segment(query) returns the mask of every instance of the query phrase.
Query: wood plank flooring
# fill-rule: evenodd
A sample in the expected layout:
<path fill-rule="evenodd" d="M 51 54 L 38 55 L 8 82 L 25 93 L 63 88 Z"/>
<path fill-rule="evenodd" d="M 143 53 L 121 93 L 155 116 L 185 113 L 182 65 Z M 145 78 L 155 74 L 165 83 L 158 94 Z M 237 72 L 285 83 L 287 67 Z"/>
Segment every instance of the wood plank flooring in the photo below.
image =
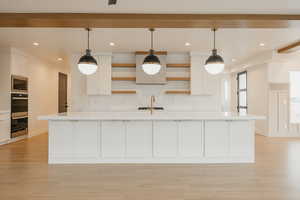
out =
<path fill-rule="evenodd" d="M 0 200 L 106 200 L 205 200 L 300 200 L 300 139 L 267 138 L 260 136 L 256 136 L 256 164 L 228 164 L 206 165 L 83 165 L 47 165 L 47 134 L 39 136 L 12 144 L 0 146 Z"/>

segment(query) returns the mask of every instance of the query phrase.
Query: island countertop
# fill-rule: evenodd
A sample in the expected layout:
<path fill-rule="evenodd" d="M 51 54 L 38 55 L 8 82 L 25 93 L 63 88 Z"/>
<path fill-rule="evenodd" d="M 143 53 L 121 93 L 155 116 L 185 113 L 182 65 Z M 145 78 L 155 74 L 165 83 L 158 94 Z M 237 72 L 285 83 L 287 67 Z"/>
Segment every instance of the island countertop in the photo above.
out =
<path fill-rule="evenodd" d="M 111 112 L 72 112 L 56 114 L 52 115 L 40 116 L 38 120 L 84 120 L 82 121 L 91 120 L 106 120 L 104 121 L 113 120 L 263 120 L 266 118 L 263 116 L 252 115 L 246 114 L 242 114 L 226 112 L 191 112 L 183 111 L 185 112 L 171 111 L 156 111 L 151 115 L 149 111 L 132 112 L 124 111 L 115 111 Z"/>

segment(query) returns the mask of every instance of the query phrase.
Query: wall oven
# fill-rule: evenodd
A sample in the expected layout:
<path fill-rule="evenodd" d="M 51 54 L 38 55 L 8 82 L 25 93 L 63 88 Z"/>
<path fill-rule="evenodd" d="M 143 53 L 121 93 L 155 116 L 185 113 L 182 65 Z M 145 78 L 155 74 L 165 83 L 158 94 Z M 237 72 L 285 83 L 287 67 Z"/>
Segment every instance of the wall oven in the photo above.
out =
<path fill-rule="evenodd" d="M 22 93 L 11 93 L 11 138 L 14 138 L 22 135 L 26 135 L 28 132 L 28 94 Z"/>
<path fill-rule="evenodd" d="M 11 92 L 16 93 L 27 93 L 28 91 L 28 79 L 25 77 L 20 76 L 12 75 L 11 80 Z"/>

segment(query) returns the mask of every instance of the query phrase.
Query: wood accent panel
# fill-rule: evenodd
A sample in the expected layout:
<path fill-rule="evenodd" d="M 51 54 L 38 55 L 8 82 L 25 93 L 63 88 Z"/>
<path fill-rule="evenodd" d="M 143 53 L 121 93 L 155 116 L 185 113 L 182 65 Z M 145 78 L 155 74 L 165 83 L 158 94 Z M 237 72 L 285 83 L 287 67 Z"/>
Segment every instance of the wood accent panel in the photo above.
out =
<path fill-rule="evenodd" d="M 134 90 L 112 90 L 112 94 L 136 94 L 136 91 Z"/>
<path fill-rule="evenodd" d="M 298 42 L 295 42 L 279 49 L 276 51 L 279 53 L 287 53 L 294 48 L 295 48 L 300 46 L 300 41 L 296 41 Z"/>
<path fill-rule="evenodd" d="M 81 28 L 91 27 L 92 28 L 147 28 L 151 27 L 160 28 L 210 28 L 214 27 L 221 28 L 277 28 L 300 27 L 300 15 L 294 14 L 295 15 L 283 14 L 148 14 L 126 13 L 0 13 L 0 27 L 58 27 Z"/>
<path fill-rule="evenodd" d="M 168 90 L 164 93 L 169 94 L 191 94 L 190 90 Z"/>
<path fill-rule="evenodd" d="M 138 55 L 144 55 L 149 54 L 149 51 L 136 51 L 135 54 Z M 167 51 L 154 51 L 154 54 L 157 55 L 167 55 Z"/>
<path fill-rule="evenodd" d="M 136 77 L 112 77 L 112 80 L 115 81 L 135 81 L 136 79 Z"/>
<path fill-rule="evenodd" d="M 132 63 L 114 63 L 113 62 L 112 67 L 127 68 L 135 68 L 136 66 L 136 64 L 134 63 L 130 64 Z"/>
<path fill-rule="evenodd" d="M 190 81 L 190 77 L 167 77 L 167 81 Z"/>
<path fill-rule="evenodd" d="M 176 68 L 190 68 L 190 64 L 188 63 L 184 63 L 186 64 L 167 64 L 167 67 Z"/>

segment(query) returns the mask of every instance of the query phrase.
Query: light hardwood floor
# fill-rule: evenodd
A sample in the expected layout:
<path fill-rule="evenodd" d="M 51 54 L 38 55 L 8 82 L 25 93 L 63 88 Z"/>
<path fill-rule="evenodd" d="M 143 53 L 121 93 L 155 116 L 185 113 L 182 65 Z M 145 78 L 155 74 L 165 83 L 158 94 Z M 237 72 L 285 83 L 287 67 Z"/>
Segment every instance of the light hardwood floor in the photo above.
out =
<path fill-rule="evenodd" d="M 256 164 L 229 164 L 207 165 L 47 165 L 47 134 L 0 147 L 0 200 L 100 200 L 183 200 L 300 200 L 300 139 L 273 139 L 260 136 L 256 136 Z"/>

